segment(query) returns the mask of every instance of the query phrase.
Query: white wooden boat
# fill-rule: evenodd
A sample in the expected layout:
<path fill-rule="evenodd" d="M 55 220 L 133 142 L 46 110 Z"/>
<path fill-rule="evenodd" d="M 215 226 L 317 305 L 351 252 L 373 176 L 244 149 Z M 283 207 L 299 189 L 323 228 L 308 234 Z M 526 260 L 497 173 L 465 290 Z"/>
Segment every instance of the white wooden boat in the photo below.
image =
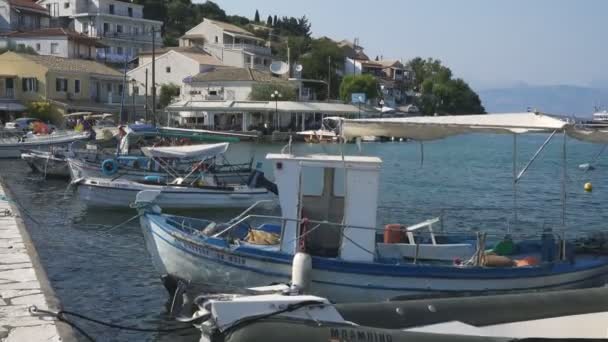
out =
<path fill-rule="evenodd" d="M 32 170 L 48 177 L 70 178 L 70 173 L 66 158 L 65 151 L 45 151 L 31 150 L 29 151 L 24 151 L 21 155 L 21 159 L 25 161 L 30 166 Z"/>
<path fill-rule="evenodd" d="M 36 135 L 29 133 L 24 136 L 18 137 L 13 137 L 0 139 L 0 158 L 20 158 L 21 154 L 21 150 L 29 150 L 33 149 L 40 150 L 47 150 L 52 147 L 66 146 L 76 141 L 89 139 L 89 134 L 86 132 L 78 132 L 67 131 L 63 132 L 55 132 L 45 135 Z"/>
<path fill-rule="evenodd" d="M 219 144 L 166 147 L 145 147 L 141 149 L 144 155 L 151 158 L 165 168 L 166 172 L 161 177 L 153 175 L 136 180 L 122 179 L 119 175 L 113 179 L 101 178 L 80 178 L 72 182 L 78 186 L 79 195 L 88 205 L 108 207 L 127 207 L 134 202 L 138 193 L 145 190 L 151 190 L 157 192 L 157 200 L 167 208 L 181 209 L 196 208 L 246 208 L 260 200 L 266 200 L 274 198 L 276 191 L 275 186 L 264 177 L 263 172 L 255 169 L 245 180 L 238 183 L 226 183 L 211 173 L 200 171 L 200 166 L 209 158 L 226 151 L 228 143 Z M 178 158 L 184 160 L 198 160 L 187 175 L 180 176 L 163 160 L 167 158 Z M 172 181 L 167 181 L 167 176 L 171 177 Z"/>
<path fill-rule="evenodd" d="M 377 208 L 381 159 L 373 157 L 313 155 L 269 154 L 266 159 L 273 163 L 282 215 L 274 217 L 243 214 L 226 223 L 162 214 L 161 210 L 143 191 L 137 201 L 142 214 L 140 221 L 153 262 L 161 274 L 178 278 L 192 284 L 221 284 L 245 288 L 290 280 L 292 258 L 300 250 L 312 256 L 311 292 L 338 302 L 384 300 L 398 296 L 406 296 L 516 292 L 592 286 L 603 284 L 608 273 L 608 256 L 576 252 L 556 234 L 550 231 L 538 232 L 538 237 L 513 237 L 513 248 L 503 256 L 485 252 L 509 241 L 500 236 L 485 240 L 482 234 L 474 238 L 460 234 L 451 237 L 449 227 L 441 239 L 435 234 L 428 239 L 415 229 L 404 229 L 404 233 L 415 235 L 413 239 L 377 243 Z M 419 135 L 426 130 L 430 139 L 476 131 L 515 134 L 529 132 L 565 130 L 567 122 L 531 113 L 491 115 L 476 117 L 443 117 L 444 123 L 419 121 L 411 131 Z M 323 189 L 320 194 L 306 195 L 302 174 L 309 168 L 323 169 Z M 392 122 L 390 135 L 376 127 L 373 135 L 408 137 L 410 130 L 402 135 Z M 345 174 L 345 194 L 334 193 L 337 173 Z M 256 234 L 265 236 L 261 244 Z M 451 261 L 462 258 L 462 262 Z M 368 136 L 369 131 L 361 129 Z"/>
<path fill-rule="evenodd" d="M 118 177 L 128 180 L 141 180 L 147 177 L 158 177 L 165 178 L 169 176 L 160 165 L 156 164 L 153 159 L 145 156 L 127 155 L 129 156 L 119 155 L 98 154 L 84 158 L 78 155 L 65 159 L 72 179 L 85 178 L 105 178 L 110 179 Z M 249 163 L 238 164 L 218 163 L 214 160 L 210 160 L 206 171 L 218 178 L 220 182 L 232 184 L 246 182 L 253 170 L 251 166 L 253 160 Z M 185 161 L 175 160 L 174 169 L 181 171 L 188 171 L 194 163 L 191 161 Z M 115 171 L 111 172 L 106 171 L 102 167 L 103 162 L 109 159 L 115 160 L 118 167 Z"/>

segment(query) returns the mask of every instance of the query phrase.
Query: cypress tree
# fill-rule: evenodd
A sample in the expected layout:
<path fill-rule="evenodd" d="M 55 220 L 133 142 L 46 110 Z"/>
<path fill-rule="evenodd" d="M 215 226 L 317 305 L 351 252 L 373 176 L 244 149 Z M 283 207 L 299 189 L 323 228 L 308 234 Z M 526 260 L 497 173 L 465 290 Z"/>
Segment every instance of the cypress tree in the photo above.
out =
<path fill-rule="evenodd" d="M 270 27 L 271 27 L 273 23 L 273 19 L 271 15 L 269 15 L 267 21 L 267 26 Z"/>
<path fill-rule="evenodd" d="M 259 21 L 260 23 L 260 16 L 258 10 L 256 9 L 254 18 L 254 22 L 258 23 Z"/>

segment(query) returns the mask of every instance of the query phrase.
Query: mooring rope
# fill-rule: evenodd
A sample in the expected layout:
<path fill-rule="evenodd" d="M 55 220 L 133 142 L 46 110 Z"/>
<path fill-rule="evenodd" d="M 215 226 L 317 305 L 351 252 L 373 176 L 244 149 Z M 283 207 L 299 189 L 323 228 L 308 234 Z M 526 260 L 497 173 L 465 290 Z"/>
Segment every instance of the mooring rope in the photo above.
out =
<path fill-rule="evenodd" d="M 63 310 L 55 311 L 39 309 L 35 306 L 31 306 L 27 309 L 32 316 L 42 317 L 44 316 L 56 318 L 58 321 L 66 323 L 75 329 L 90 341 L 95 342 L 96 340 L 76 323 L 66 318 L 66 316 L 71 316 L 93 323 L 115 329 L 130 331 L 145 332 L 154 332 L 167 333 L 188 330 L 195 329 L 191 326 L 165 329 L 157 328 L 143 328 L 135 326 L 129 326 L 106 322 L 101 320 L 89 317 L 75 312 Z"/>

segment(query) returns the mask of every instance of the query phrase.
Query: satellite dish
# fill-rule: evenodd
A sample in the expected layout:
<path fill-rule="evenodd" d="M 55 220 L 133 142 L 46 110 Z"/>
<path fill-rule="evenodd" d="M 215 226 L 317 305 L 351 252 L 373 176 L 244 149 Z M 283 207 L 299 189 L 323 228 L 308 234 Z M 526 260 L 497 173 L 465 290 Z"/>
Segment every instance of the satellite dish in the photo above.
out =
<path fill-rule="evenodd" d="M 280 61 L 276 61 L 271 63 L 270 67 L 270 71 L 274 74 L 281 75 L 286 74 L 289 70 L 289 66 L 287 63 Z"/>
<path fill-rule="evenodd" d="M 298 66 L 297 64 L 295 68 L 296 72 L 298 72 L 299 73 L 303 71 L 303 66 L 300 64 L 298 64 Z"/>

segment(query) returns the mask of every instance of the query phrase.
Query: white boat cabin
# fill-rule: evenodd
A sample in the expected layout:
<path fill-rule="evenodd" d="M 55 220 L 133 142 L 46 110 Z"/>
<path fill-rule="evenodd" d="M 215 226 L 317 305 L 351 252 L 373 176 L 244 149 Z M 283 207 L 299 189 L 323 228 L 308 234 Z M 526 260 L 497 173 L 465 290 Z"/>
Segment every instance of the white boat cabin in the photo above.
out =
<path fill-rule="evenodd" d="M 360 156 L 318 155 L 296 156 L 289 154 L 268 154 L 266 158 L 272 163 L 279 192 L 279 200 L 284 220 L 280 248 L 284 253 L 295 254 L 298 248 L 298 238 L 304 229 L 311 230 L 306 236 L 307 250 L 311 250 L 313 254 L 335 257 L 352 261 L 374 261 L 377 207 L 381 159 L 376 157 Z M 317 224 L 310 223 L 306 228 L 300 221 L 304 219 L 314 221 L 329 222 L 316 228 Z M 317 184 L 305 184 L 308 180 L 305 173 L 319 175 L 317 179 L 310 179 Z M 321 190 L 313 194 L 306 191 L 312 188 L 317 188 L 321 181 Z"/>

